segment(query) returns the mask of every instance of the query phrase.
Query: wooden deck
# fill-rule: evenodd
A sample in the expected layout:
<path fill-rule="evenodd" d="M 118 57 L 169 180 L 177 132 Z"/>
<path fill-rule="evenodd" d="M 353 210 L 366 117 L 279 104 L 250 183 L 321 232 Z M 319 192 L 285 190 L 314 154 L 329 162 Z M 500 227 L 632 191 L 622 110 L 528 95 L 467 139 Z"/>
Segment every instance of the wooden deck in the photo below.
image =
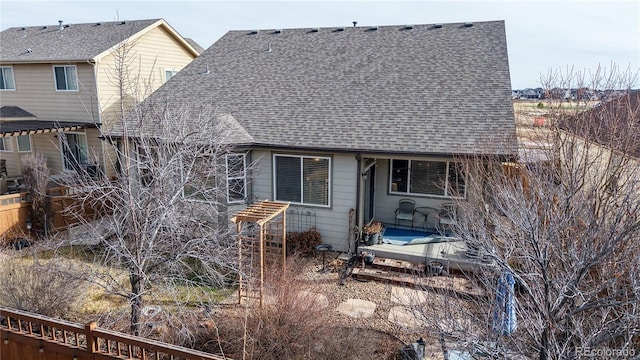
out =
<path fill-rule="evenodd" d="M 456 276 L 451 275 L 435 276 L 430 276 L 425 270 L 425 264 L 421 263 L 414 263 L 406 261 L 394 259 L 380 258 L 376 257 L 372 264 L 366 264 L 362 261 L 358 261 L 349 274 L 356 280 L 377 281 L 426 290 L 445 293 L 449 295 L 456 296 L 468 299 L 476 299 L 485 296 L 485 292 L 471 281 L 460 274 Z"/>
<path fill-rule="evenodd" d="M 446 271 L 453 272 L 478 272 L 482 270 L 490 270 L 494 265 L 491 261 L 487 262 L 475 257 L 471 257 L 466 254 L 468 249 L 463 241 L 451 241 L 449 242 L 440 242 L 424 244 L 408 245 L 400 245 L 384 244 L 368 246 L 359 245 L 358 249 L 358 253 L 365 251 L 375 253 L 376 258 L 380 258 L 400 260 L 418 264 L 427 264 L 431 261 L 437 261 L 443 264 Z"/>

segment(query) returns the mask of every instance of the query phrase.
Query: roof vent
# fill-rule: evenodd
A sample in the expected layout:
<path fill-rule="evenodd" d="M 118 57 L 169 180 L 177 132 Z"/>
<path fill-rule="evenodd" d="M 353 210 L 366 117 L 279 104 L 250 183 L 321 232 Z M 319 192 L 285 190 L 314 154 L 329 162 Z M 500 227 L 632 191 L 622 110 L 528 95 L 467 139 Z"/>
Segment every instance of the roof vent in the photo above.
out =
<path fill-rule="evenodd" d="M 99 26 L 102 24 L 99 22 L 95 24 L 95 26 Z"/>
<path fill-rule="evenodd" d="M 251 30 L 249 34 L 253 35 L 258 34 L 258 30 Z"/>
<path fill-rule="evenodd" d="M 67 24 L 63 26 L 66 28 L 69 28 L 70 26 L 71 25 Z"/>
<path fill-rule="evenodd" d="M 341 32 L 345 31 L 345 28 L 343 27 L 339 27 L 337 28 L 332 32 Z"/>
<path fill-rule="evenodd" d="M 368 27 L 367 31 L 376 31 L 378 30 L 378 26 L 373 26 L 369 28 Z"/>
<path fill-rule="evenodd" d="M 24 27 L 21 28 L 22 32 L 23 31 L 27 29 Z"/>
<path fill-rule="evenodd" d="M 30 48 L 29 48 L 25 51 L 28 53 L 32 53 L 34 51 Z"/>
<path fill-rule="evenodd" d="M 353 27 L 357 27 L 356 26 L 358 22 L 356 21 L 351 22 L 353 23 Z"/>
<path fill-rule="evenodd" d="M 434 24 L 433 27 L 434 28 L 438 29 L 443 27 L 443 24 L 437 23 L 439 24 Z"/>
<path fill-rule="evenodd" d="M 310 32 L 319 32 L 319 28 L 311 28 Z"/>
<path fill-rule="evenodd" d="M 277 29 L 273 31 L 274 34 L 278 34 L 282 33 L 282 30 L 281 29 Z"/>
<path fill-rule="evenodd" d="M 268 42 L 268 47 L 267 52 L 272 52 L 271 44 L 272 43 Z"/>
<path fill-rule="evenodd" d="M 405 25 L 404 28 L 405 30 L 409 30 L 413 29 L 413 25 Z"/>
<path fill-rule="evenodd" d="M 58 20 L 59 24 L 59 30 L 62 31 L 64 27 L 63 26 L 63 20 Z"/>
<path fill-rule="evenodd" d="M 42 26 L 41 30 L 42 29 L 47 29 L 47 26 Z"/>
<path fill-rule="evenodd" d="M 126 21 L 121 21 L 120 25 L 121 24 L 122 25 L 126 24 Z"/>
<path fill-rule="evenodd" d="M 472 27 L 473 25 L 473 23 L 464 23 L 464 27 Z"/>

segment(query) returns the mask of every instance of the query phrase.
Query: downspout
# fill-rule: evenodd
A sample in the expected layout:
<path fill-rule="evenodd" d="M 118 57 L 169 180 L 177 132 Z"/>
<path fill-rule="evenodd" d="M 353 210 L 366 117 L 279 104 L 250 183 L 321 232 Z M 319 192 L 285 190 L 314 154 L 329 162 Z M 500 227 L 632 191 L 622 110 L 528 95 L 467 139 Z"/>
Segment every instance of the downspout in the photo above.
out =
<path fill-rule="evenodd" d="M 361 193 L 362 185 L 362 157 L 359 153 L 355 155 L 357 162 L 357 172 L 356 195 L 355 220 L 355 225 L 358 229 L 358 233 L 356 239 L 353 240 L 354 245 L 354 250 L 353 254 L 357 255 L 357 251 L 359 240 L 361 235 L 360 230 L 362 227 L 363 219 L 361 210 L 363 197 Z M 349 240 L 349 251 L 351 251 L 351 235 L 352 229 L 349 229 L 348 242 Z"/>
<path fill-rule="evenodd" d="M 106 147 L 106 138 L 103 132 L 102 123 L 102 112 L 99 97 L 98 67 L 98 65 L 96 61 L 92 59 L 87 59 L 87 64 L 93 65 L 94 79 L 95 99 L 95 103 L 97 107 L 97 122 L 95 114 L 93 117 L 96 124 L 101 124 L 101 126 L 95 128 L 99 129 L 100 134 L 103 140 L 101 142 L 101 161 L 102 165 L 103 173 L 108 178 L 109 174 L 107 170 Z M 112 146 L 110 138 L 109 140 L 109 146 Z M 92 107 L 92 113 L 93 111 L 93 105 Z"/>

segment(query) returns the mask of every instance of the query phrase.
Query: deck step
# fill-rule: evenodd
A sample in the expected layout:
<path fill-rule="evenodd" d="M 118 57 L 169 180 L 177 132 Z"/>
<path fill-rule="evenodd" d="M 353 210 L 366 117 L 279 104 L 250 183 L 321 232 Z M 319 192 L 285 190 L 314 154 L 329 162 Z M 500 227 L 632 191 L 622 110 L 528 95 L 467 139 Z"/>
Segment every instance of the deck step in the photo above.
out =
<path fill-rule="evenodd" d="M 425 265 L 406 261 L 386 258 L 382 258 L 376 257 L 373 262 L 370 266 L 374 268 L 384 270 L 417 275 L 425 273 Z"/>
<path fill-rule="evenodd" d="M 386 282 L 398 285 L 414 287 L 419 286 L 419 277 L 416 275 L 406 273 L 379 269 L 368 267 L 363 268 L 361 267 L 357 267 L 352 270 L 352 278 L 359 280 L 369 280 Z"/>
<path fill-rule="evenodd" d="M 370 267 L 355 267 L 352 271 L 352 277 L 358 280 L 387 282 L 386 283 L 403 286 L 446 293 L 470 299 L 475 299 L 486 296 L 484 291 L 464 277 L 442 276 L 426 276 L 419 274 L 414 274 Z"/>

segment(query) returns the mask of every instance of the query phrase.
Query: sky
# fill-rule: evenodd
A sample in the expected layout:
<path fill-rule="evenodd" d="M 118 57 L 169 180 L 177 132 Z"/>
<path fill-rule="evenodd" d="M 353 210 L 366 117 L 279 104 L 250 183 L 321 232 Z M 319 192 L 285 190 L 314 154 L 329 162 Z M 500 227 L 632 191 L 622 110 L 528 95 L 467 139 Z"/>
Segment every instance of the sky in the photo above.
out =
<path fill-rule="evenodd" d="M 566 74 L 571 71 L 583 73 L 588 78 L 600 68 L 610 72 L 612 66 L 635 75 L 640 69 L 640 0 L 578 1 L 561 0 L 551 1 L 520 1 L 514 0 L 492 1 L 475 0 L 459 1 L 329 1 L 242 1 L 203 0 L 199 1 L 143 0 L 117 1 L 80 0 L 72 1 L 42 1 L 0 0 L 0 28 L 46 25 L 57 25 L 59 19 L 68 24 L 125 20 L 164 18 L 181 36 L 192 38 L 206 49 L 229 30 L 275 29 L 350 26 L 357 20 L 358 26 L 423 24 L 505 20 L 512 89 L 541 87 L 541 81 L 552 73 Z"/>

